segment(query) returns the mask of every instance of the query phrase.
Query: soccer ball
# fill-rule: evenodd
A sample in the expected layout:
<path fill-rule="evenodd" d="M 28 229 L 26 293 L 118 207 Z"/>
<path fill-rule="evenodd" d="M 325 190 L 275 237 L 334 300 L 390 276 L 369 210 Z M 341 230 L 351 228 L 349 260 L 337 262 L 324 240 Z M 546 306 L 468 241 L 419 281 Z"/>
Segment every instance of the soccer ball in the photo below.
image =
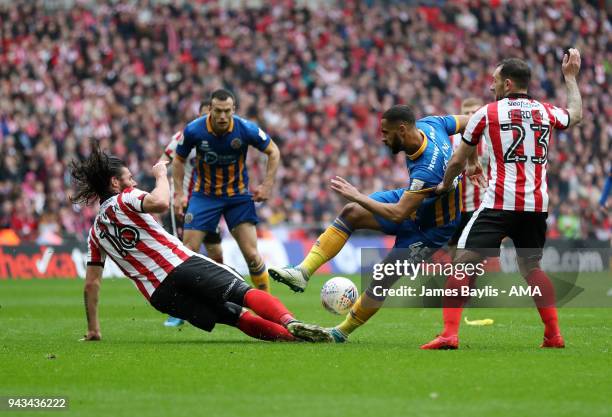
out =
<path fill-rule="evenodd" d="M 358 295 L 358 291 L 356 285 L 350 280 L 343 277 L 333 277 L 324 284 L 321 290 L 321 303 L 325 309 L 332 313 L 340 315 L 346 314 L 350 309 L 356 300 Z"/>

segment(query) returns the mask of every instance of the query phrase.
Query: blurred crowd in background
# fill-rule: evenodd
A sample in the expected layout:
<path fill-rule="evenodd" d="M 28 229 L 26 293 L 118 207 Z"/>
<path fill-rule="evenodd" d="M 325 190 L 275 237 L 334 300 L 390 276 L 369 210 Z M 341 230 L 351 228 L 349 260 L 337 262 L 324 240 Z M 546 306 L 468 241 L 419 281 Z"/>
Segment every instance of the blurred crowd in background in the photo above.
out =
<path fill-rule="evenodd" d="M 71 186 L 67 165 L 71 160 L 88 156 L 93 140 L 125 160 L 143 190 L 155 185 L 149 171 L 173 134 L 197 116 L 199 103 L 218 87 L 230 88 L 238 97 L 238 114 L 257 121 L 281 147 L 282 163 L 272 199 L 258 208 L 264 227 L 281 227 L 297 233 L 312 233 L 333 219 L 343 203 L 328 187 L 330 177 L 342 175 L 364 192 L 402 187 L 408 176 L 402 156 L 394 157 L 382 145 L 378 130 L 381 111 L 396 103 L 411 104 L 418 116 L 458 113 L 462 99 L 473 95 L 491 102 L 490 81 L 495 64 L 505 57 L 518 56 L 529 61 L 533 74 L 530 91 L 533 96 L 560 106 L 566 103 L 560 64 L 565 46 L 578 47 L 583 57 L 579 83 L 583 95 L 584 121 L 572 130 L 555 133 L 548 155 L 550 202 L 549 235 L 553 237 L 610 239 L 610 216 L 596 206 L 600 191 L 610 168 L 612 31 L 604 1 L 481 0 L 442 2 L 328 1 L 302 7 L 291 1 L 268 1 L 263 7 L 230 9 L 209 1 L 141 1 L 78 2 L 69 8 L 48 8 L 57 2 L 32 1 L 0 2 L 0 229 L 12 229 L 22 242 L 57 243 L 70 238 L 83 239 L 97 208 L 74 207 L 68 200 Z M 256 185 L 266 166 L 260 153 L 250 151 L 251 185 Z"/>

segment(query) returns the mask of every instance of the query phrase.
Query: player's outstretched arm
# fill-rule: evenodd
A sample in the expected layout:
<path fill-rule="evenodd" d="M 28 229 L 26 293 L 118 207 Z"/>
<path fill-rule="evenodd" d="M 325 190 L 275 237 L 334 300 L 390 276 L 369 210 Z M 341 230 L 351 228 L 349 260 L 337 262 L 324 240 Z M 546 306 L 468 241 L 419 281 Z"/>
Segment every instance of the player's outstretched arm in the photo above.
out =
<path fill-rule="evenodd" d="M 185 172 L 185 160 L 181 157 L 177 155 L 172 161 L 172 176 L 174 183 L 174 187 L 175 193 L 173 201 L 174 205 L 175 214 L 178 216 L 182 216 L 184 208 L 187 202 L 187 196 L 184 195 L 183 190 L 183 184 Z"/>
<path fill-rule="evenodd" d="M 582 120 L 582 101 L 580 91 L 577 82 L 576 77 L 580 69 L 581 63 L 581 59 L 579 51 L 573 48 L 569 48 L 569 53 L 564 55 L 562 66 L 562 70 L 565 80 L 567 90 L 568 110 L 567 108 L 570 118 L 569 127 L 576 125 Z"/>
<path fill-rule="evenodd" d="M 153 165 L 152 172 L 156 180 L 156 186 L 151 192 L 144 197 L 143 204 L 143 210 L 148 213 L 162 213 L 168 210 L 170 198 L 169 185 L 166 166 L 168 162 L 161 162 L 161 161 Z"/>
<path fill-rule="evenodd" d="M 456 133 L 463 134 L 470 118 L 472 116 L 468 115 L 453 115 L 456 119 L 458 124 Z"/>
<path fill-rule="evenodd" d="M 271 192 L 280 163 L 280 152 L 278 147 L 274 142 L 270 140 L 269 144 L 263 152 L 267 155 L 266 174 L 263 183 L 256 188 L 253 193 L 253 201 L 259 202 L 268 200 Z"/>
<path fill-rule="evenodd" d="M 101 334 L 98 316 L 98 306 L 99 292 L 102 276 L 103 267 L 95 265 L 87 265 L 84 289 L 84 300 L 87 322 L 87 333 L 82 340 L 87 341 L 94 341 L 101 340 Z"/>
<path fill-rule="evenodd" d="M 484 175 L 484 171 L 479 157 L 478 152 L 475 151 L 470 153 L 468 157 L 467 166 L 465 170 L 465 174 L 470 181 L 474 186 L 484 188 L 488 185 Z"/>
<path fill-rule="evenodd" d="M 473 159 L 473 153 L 476 153 L 476 146 L 470 145 L 463 141 L 462 141 L 459 146 L 454 152 L 447 166 L 442 183 L 440 183 L 436 189 L 436 193 L 440 194 L 444 193 L 453 188 L 455 178 L 463 171 L 468 160 Z"/>
<path fill-rule="evenodd" d="M 406 191 L 397 203 L 385 203 L 379 202 L 360 192 L 342 177 L 336 176 L 331 182 L 331 188 L 339 194 L 351 201 L 358 203 L 367 210 L 375 214 L 397 223 L 399 223 L 409 218 L 418 208 L 422 202 L 427 196 L 429 192 L 414 192 Z"/>

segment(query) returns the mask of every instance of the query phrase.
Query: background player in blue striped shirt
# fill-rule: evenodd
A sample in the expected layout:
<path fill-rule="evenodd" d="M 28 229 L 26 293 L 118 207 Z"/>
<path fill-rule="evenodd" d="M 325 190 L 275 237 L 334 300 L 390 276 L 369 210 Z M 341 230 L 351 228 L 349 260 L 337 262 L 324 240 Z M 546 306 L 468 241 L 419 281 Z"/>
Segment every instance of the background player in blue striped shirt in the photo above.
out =
<path fill-rule="evenodd" d="M 187 198 L 182 191 L 185 159 L 194 147 L 196 151 L 195 182 L 184 218 L 184 243 L 195 252 L 199 249 L 206 234 L 216 232 L 221 215 L 223 215 L 230 231 L 236 240 L 247 263 L 253 284 L 258 289 L 269 291 L 269 280 L 266 266 L 257 248 L 256 225 L 259 221 L 255 209 L 254 202 L 266 201 L 269 197 L 280 160 L 280 153 L 277 146 L 265 132 L 256 124 L 235 115 L 235 96 L 230 92 L 220 88 L 211 95 L 208 115 L 199 118 L 189 123 L 184 130 L 183 137 L 176 150 L 177 157 L 173 160 L 173 176 L 176 190 L 175 209 L 177 214 L 181 214 Z M 250 145 L 267 155 L 266 173 L 262 184 L 256 187 L 251 195 L 249 188 L 249 180 L 246 162 L 247 150 Z"/>

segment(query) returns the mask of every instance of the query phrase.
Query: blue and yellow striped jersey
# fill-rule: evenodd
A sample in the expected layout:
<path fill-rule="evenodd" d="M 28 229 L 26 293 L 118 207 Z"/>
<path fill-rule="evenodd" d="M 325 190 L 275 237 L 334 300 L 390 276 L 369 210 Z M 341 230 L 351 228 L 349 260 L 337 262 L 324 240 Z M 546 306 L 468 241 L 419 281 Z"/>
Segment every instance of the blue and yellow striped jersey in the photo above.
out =
<path fill-rule="evenodd" d="M 189 123 L 184 130 L 182 139 L 176 149 L 177 157 L 186 158 L 192 149 L 196 148 L 196 154 L 194 174 L 194 187 L 192 192 L 217 197 L 230 197 L 249 194 L 248 185 L 248 174 L 245 162 L 249 145 L 263 151 L 267 148 L 271 140 L 269 136 L 256 124 L 237 116 L 233 116 L 228 131 L 219 137 L 214 133 L 208 116 L 203 116 Z"/>
<path fill-rule="evenodd" d="M 457 133 L 459 129 L 459 122 L 455 116 L 430 116 L 418 120 L 415 125 L 423 137 L 423 144 L 417 152 L 406 157 L 406 162 L 410 177 L 407 192 L 431 192 L 432 194 L 425 199 L 417 210 L 414 219 L 419 226 L 426 228 L 443 226 L 455 220 L 461 212 L 462 204 L 460 185 L 447 194 L 439 196 L 434 195 L 433 190 L 443 179 L 446 168 L 452 154 L 452 147 L 449 136 Z"/>

